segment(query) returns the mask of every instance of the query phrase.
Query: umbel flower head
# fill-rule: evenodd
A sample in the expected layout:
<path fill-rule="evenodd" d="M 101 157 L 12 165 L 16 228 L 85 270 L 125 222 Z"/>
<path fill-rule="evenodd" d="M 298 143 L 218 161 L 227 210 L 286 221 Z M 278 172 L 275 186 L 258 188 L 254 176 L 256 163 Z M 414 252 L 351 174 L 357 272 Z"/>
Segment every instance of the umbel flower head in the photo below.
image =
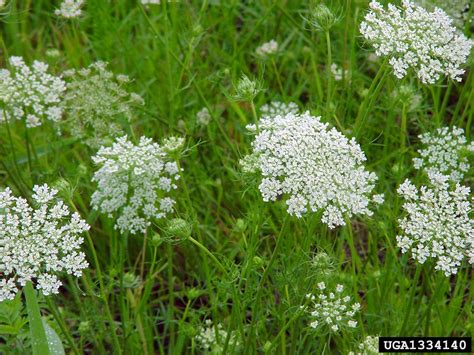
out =
<path fill-rule="evenodd" d="M 107 69 L 107 63 L 99 61 L 79 70 L 67 70 L 64 74 L 67 85 L 67 91 L 63 103 L 63 107 L 66 113 L 66 119 L 63 126 L 71 135 L 85 140 L 88 145 L 95 148 L 110 142 L 110 137 L 114 138 L 123 134 L 121 123 L 127 123 L 133 118 L 134 110 L 145 103 L 138 94 L 127 91 L 127 86 L 130 82 L 129 77 L 122 74 L 116 75 Z"/>
<path fill-rule="evenodd" d="M 97 154 L 91 159 L 100 167 L 95 173 L 92 180 L 97 182 L 98 186 L 91 199 L 91 204 L 93 208 L 107 214 L 111 219 L 115 213 L 117 215 L 115 227 L 122 232 L 128 231 L 133 234 L 140 232 L 144 233 L 152 220 L 162 218 L 172 211 L 175 201 L 168 196 L 172 190 L 177 188 L 175 181 L 179 179 L 179 170 L 176 162 L 172 161 L 162 146 L 145 137 L 141 137 L 138 145 L 134 145 L 125 136 L 117 139 L 111 147 L 101 147 Z"/>
<path fill-rule="evenodd" d="M 301 307 L 310 315 L 311 319 L 310 328 L 317 329 L 327 327 L 332 332 L 337 332 L 345 328 L 355 328 L 358 322 L 353 319 L 355 315 L 360 309 L 360 303 L 352 303 L 350 296 L 344 296 L 344 289 L 343 285 L 339 284 L 336 286 L 335 291 L 329 292 L 326 289 L 326 284 L 323 282 L 319 282 L 318 287 L 321 293 L 318 295 L 309 294 L 305 297 L 311 302 L 306 306 Z"/>
<path fill-rule="evenodd" d="M 423 169 L 427 172 L 439 173 L 448 176 L 452 181 L 457 182 L 462 180 L 464 176 L 470 169 L 470 165 L 467 157 L 464 153 L 474 152 L 474 142 L 468 144 L 462 128 L 455 127 L 451 128 L 445 127 L 437 129 L 435 133 L 426 133 L 419 136 L 424 148 L 417 151 L 421 156 L 413 159 L 415 169 Z"/>
<path fill-rule="evenodd" d="M 64 81 L 59 77 L 48 74 L 48 64 L 38 61 L 34 61 L 31 67 L 27 66 L 22 58 L 14 56 L 9 59 L 11 70 L 0 69 L 0 102 L 3 102 L 5 109 L 3 112 L 0 107 L 0 122 L 12 119 L 25 120 L 27 127 L 33 127 L 40 126 L 45 119 L 55 122 L 60 120 L 63 112 L 60 103 L 66 88 Z"/>
<path fill-rule="evenodd" d="M 230 336 L 220 323 L 213 325 L 211 320 L 207 319 L 204 324 L 199 334 L 196 335 L 196 340 L 200 347 L 207 352 L 211 354 L 222 354 L 224 350 L 224 347 L 228 337 L 229 339 L 227 346 L 227 351 L 233 350 L 237 349 L 240 345 L 240 343 L 235 333 L 231 332 Z"/>
<path fill-rule="evenodd" d="M 259 121 L 259 130 L 252 145 L 253 153 L 241 161 L 246 171 L 258 171 L 263 175 L 259 188 L 264 201 L 275 201 L 281 197 L 285 198 L 288 213 L 300 217 L 308 211 L 322 211 L 322 221 L 331 228 L 345 224 L 344 215 L 350 217 L 356 214 L 372 216 L 369 206 L 372 198 L 375 203 L 381 203 L 383 199 L 381 195 L 371 196 L 377 176 L 373 173 L 366 171 L 363 162 L 367 159 L 354 138 L 350 140 L 334 128 L 329 128 L 328 124 L 320 122 L 320 117 L 313 117 L 307 112 L 301 115 L 290 113 L 284 116 L 264 117 Z M 256 125 L 246 126 L 252 133 L 256 131 Z"/>
<path fill-rule="evenodd" d="M 25 198 L 13 196 L 9 187 L 0 193 L 0 301 L 7 299 L 13 299 L 19 288 L 23 286 L 30 280 L 36 283 L 36 289 L 41 290 L 44 295 L 56 293 L 62 284 L 56 274 L 65 273 L 79 277 L 88 265 L 84 253 L 79 250 L 84 240 L 80 235 L 89 229 L 87 223 L 81 219 L 78 213 L 71 213 L 66 205 L 61 201 L 55 198 L 57 191 L 44 185 L 42 186 L 34 186 L 31 206 Z"/>
<path fill-rule="evenodd" d="M 261 46 L 257 47 L 256 52 L 257 56 L 261 57 L 262 58 L 266 58 L 276 54 L 278 51 L 279 45 L 278 47 L 278 42 L 277 42 L 273 39 L 268 42 L 262 44 Z"/>
<path fill-rule="evenodd" d="M 63 0 L 59 8 L 55 10 L 55 15 L 60 16 L 66 18 L 74 18 L 79 17 L 82 13 L 82 5 L 83 7 L 85 1 L 83 0 Z"/>
<path fill-rule="evenodd" d="M 260 82 L 255 79 L 251 80 L 249 77 L 244 74 L 240 79 L 235 87 L 235 92 L 234 99 L 238 101 L 252 101 L 262 90 L 262 86 Z"/>
<path fill-rule="evenodd" d="M 463 29 L 465 22 L 470 20 L 469 15 L 469 10 L 471 5 L 471 0 L 452 0 L 448 1 L 444 0 L 419 0 L 415 2 L 430 11 L 434 11 L 438 7 L 442 9 L 453 19 L 453 22 L 458 28 Z"/>
<path fill-rule="evenodd" d="M 470 189 L 457 183 L 453 187 L 449 182 L 448 177 L 437 173 L 429 172 L 429 186 L 423 186 L 419 189 L 408 180 L 399 186 L 398 192 L 405 200 L 403 207 L 406 215 L 398 220 L 401 234 L 396 237 L 397 243 L 403 253 L 411 252 L 413 258 L 422 264 L 428 259 L 433 259 L 436 264 L 434 269 L 443 271 L 447 277 L 457 273 L 463 259 L 469 256 L 469 263 L 474 264 L 474 220 L 469 217 L 472 210 L 472 204 L 470 196 Z"/>
<path fill-rule="evenodd" d="M 472 41 L 456 30 L 452 24 L 452 20 L 442 9 L 436 8 L 432 13 L 408 0 L 403 0 L 401 9 L 390 3 L 386 11 L 378 1 L 370 2 L 370 10 L 361 24 L 360 30 L 365 39 L 375 47 L 377 56 L 387 56 L 397 78 L 403 78 L 409 69 L 413 70 L 421 81 L 426 84 L 435 83 L 441 76 L 445 75 L 456 81 L 461 81 L 461 75 L 465 72 L 461 67 L 466 61 L 471 51 Z"/>
<path fill-rule="evenodd" d="M 359 344 L 357 352 L 349 352 L 349 355 L 374 355 L 379 354 L 378 348 L 379 342 L 379 338 L 378 336 L 374 336 L 368 335 L 370 336 L 366 336 L 362 343 Z"/>
<path fill-rule="evenodd" d="M 265 104 L 261 107 L 260 106 L 260 111 L 262 116 L 267 117 L 284 116 L 291 113 L 294 114 L 299 114 L 299 108 L 297 104 L 293 102 L 286 103 L 278 101 L 272 101 L 271 103 Z"/>

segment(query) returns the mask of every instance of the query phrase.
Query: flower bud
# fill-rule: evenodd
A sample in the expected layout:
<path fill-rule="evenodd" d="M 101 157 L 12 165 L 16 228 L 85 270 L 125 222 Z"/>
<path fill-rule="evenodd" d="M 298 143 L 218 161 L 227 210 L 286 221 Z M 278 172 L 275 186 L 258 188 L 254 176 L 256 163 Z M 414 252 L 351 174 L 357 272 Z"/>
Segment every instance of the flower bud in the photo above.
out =
<path fill-rule="evenodd" d="M 261 83 L 257 80 L 253 80 L 249 79 L 246 75 L 242 75 L 241 79 L 240 79 L 235 87 L 235 92 L 234 99 L 237 101 L 246 101 L 250 102 L 262 91 L 262 87 Z"/>
<path fill-rule="evenodd" d="M 181 241 L 185 240 L 191 236 L 192 230 L 191 226 L 186 220 L 179 218 L 174 218 L 169 221 L 167 225 L 166 232 L 171 239 L 169 241 Z"/>
<path fill-rule="evenodd" d="M 310 15 L 309 19 L 307 19 L 310 24 L 315 28 L 320 31 L 325 31 L 325 32 L 329 31 L 331 27 L 335 25 L 339 20 L 331 10 L 324 4 L 313 4 L 310 9 Z"/>

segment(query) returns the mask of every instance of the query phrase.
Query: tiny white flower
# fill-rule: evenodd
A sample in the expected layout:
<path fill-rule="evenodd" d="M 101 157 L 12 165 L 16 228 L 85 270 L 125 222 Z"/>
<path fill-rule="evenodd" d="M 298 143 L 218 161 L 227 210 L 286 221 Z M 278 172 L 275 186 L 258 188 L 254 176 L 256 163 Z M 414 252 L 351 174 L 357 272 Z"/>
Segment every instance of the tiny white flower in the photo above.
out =
<path fill-rule="evenodd" d="M 273 55 L 277 53 L 278 51 L 278 44 L 275 40 L 271 40 L 271 41 L 264 43 L 256 49 L 256 54 L 260 57 L 265 58 Z"/>
<path fill-rule="evenodd" d="M 306 295 L 306 299 L 309 301 L 309 305 L 305 309 L 311 319 L 309 326 L 314 329 L 325 326 L 334 332 L 336 332 L 343 328 L 353 328 L 357 326 L 357 321 L 352 319 L 361 306 L 357 303 L 350 304 L 351 300 L 350 296 L 343 296 L 342 294 L 344 287 L 339 284 L 336 287 L 336 293 L 325 291 L 326 288 L 323 282 L 322 282 L 317 285 L 321 292 L 318 297 L 314 297 L 314 295 Z"/>
<path fill-rule="evenodd" d="M 82 13 L 82 8 L 85 2 L 85 0 L 63 0 L 59 8 L 55 10 L 55 15 L 64 17 L 65 18 L 75 18 L 79 17 Z"/>

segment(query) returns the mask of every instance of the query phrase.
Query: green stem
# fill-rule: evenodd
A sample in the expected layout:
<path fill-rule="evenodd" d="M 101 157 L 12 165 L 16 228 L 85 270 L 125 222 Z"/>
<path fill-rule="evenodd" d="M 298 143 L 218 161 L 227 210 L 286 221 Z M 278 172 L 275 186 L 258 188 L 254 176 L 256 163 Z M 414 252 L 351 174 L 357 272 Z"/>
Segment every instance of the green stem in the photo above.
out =
<path fill-rule="evenodd" d="M 274 70 L 278 85 L 282 96 L 285 96 L 285 92 L 281 81 L 280 75 L 278 70 L 274 59 L 272 58 L 271 57 L 271 62 Z"/>
<path fill-rule="evenodd" d="M 411 309 L 414 302 L 414 297 L 416 290 L 422 267 L 419 265 L 417 265 L 415 275 L 410 294 L 406 312 L 405 313 L 404 321 L 403 322 L 399 333 L 399 336 L 404 336 L 404 332 L 408 323 L 409 318 L 410 320 Z"/>
<path fill-rule="evenodd" d="M 32 349 L 34 355 L 46 355 L 50 354 L 50 352 L 46 335 L 40 312 L 40 310 L 33 285 L 31 281 L 27 281 L 26 285 L 23 288 L 26 300 L 29 321 L 30 331 Z"/>
<path fill-rule="evenodd" d="M 332 74 L 331 70 L 332 60 L 332 55 L 331 46 L 330 35 L 329 31 L 326 31 L 325 33 L 327 48 L 327 69 L 326 67 L 327 73 L 328 86 L 327 88 L 326 113 L 329 114 L 330 108 L 331 98 L 332 92 Z"/>
<path fill-rule="evenodd" d="M 401 123 L 400 136 L 400 147 L 401 151 L 404 151 L 406 144 L 407 123 L 407 119 L 406 104 L 403 104 L 402 107 Z"/>
<path fill-rule="evenodd" d="M 362 125 L 365 120 L 368 113 L 371 109 L 386 78 L 389 71 L 387 68 L 386 62 L 384 62 L 379 69 L 369 88 L 367 93 L 362 103 L 359 107 L 358 113 L 354 124 L 356 135 L 358 134 Z"/>

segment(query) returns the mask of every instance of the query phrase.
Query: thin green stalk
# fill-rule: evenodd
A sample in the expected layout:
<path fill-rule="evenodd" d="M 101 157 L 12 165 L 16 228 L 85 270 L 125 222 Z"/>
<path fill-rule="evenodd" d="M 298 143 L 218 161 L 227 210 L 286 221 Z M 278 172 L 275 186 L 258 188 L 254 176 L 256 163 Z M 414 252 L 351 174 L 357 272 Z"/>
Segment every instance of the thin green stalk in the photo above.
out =
<path fill-rule="evenodd" d="M 74 342 L 74 340 L 71 335 L 66 325 L 64 318 L 61 313 L 58 309 L 56 305 L 53 301 L 51 301 L 49 297 L 45 297 L 47 305 L 53 316 L 60 328 L 68 343 L 72 350 L 75 354 L 80 354 L 80 353 L 77 347 Z"/>
<path fill-rule="evenodd" d="M 411 315 L 411 311 L 414 301 L 414 296 L 416 291 L 417 285 L 421 272 L 422 267 L 419 265 L 417 265 L 413 282 L 407 305 L 407 308 L 405 312 L 405 316 L 401 327 L 399 332 L 398 333 L 399 336 L 404 336 L 405 334 L 405 330 Z"/>
<path fill-rule="evenodd" d="M 386 78 L 389 71 L 386 60 L 380 67 L 368 90 L 368 91 L 363 101 L 359 107 L 358 113 L 356 117 L 354 125 L 357 136 L 364 122 L 368 113 L 371 109 Z"/>
<path fill-rule="evenodd" d="M 406 146 L 407 122 L 407 118 L 406 105 L 407 104 L 403 103 L 402 108 L 401 120 L 400 137 L 400 148 L 403 152 Z"/>
<path fill-rule="evenodd" d="M 329 116 L 332 91 L 332 74 L 331 70 L 332 60 L 332 55 L 331 46 L 330 33 L 329 31 L 325 31 L 325 35 L 327 48 L 327 69 L 326 67 L 327 74 L 327 86 L 328 84 L 327 91 L 326 110 L 326 114 L 328 114 Z"/>
<path fill-rule="evenodd" d="M 48 342 L 42 319 L 38 302 L 36 296 L 36 291 L 34 290 L 32 282 L 29 279 L 23 288 L 26 300 L 28 315 L 30 331 L 32 350 L 34 355 L 47 355 L 51 353 L 48 346 Z"/>
<path fill-rule="evenodd" d="M 285 96 L 285 92 L 281 81 L 280 75 L 275 62 L 274 58 L 272 56 L 271 61 L 272 65 L 274 70 L 278 85 L 282 96 Z"/>

